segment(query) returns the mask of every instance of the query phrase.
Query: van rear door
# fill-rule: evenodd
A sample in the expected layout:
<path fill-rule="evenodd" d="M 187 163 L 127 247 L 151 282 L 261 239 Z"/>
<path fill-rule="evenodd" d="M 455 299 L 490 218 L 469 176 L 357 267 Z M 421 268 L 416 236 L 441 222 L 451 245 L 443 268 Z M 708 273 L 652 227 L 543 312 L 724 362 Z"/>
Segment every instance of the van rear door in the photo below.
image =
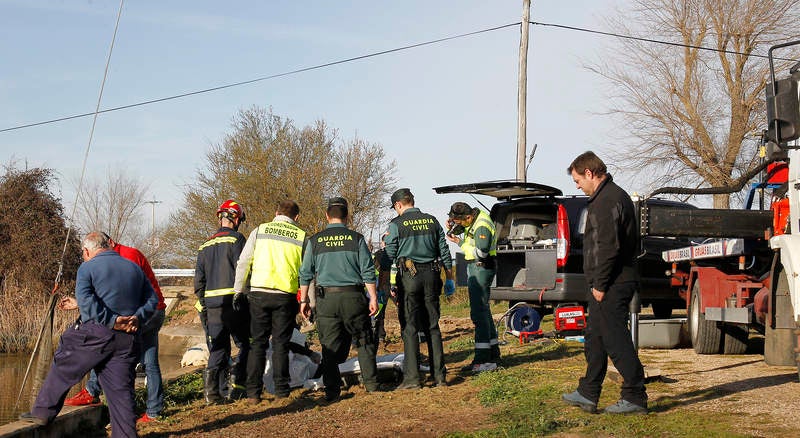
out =
<path fill-rule="evenodd" d="M 433 189 L 440 194 L 463 193 L 491 196 L 500 201 L 492 207 L 491 216 L 495 223 L 498 235 L 496 277 L 491 293 L 493 299 L 529 299 L 532 292 L 556 288 L 557 237 L 556 233 L 558 204 L 555 198 L 563 194 L 560 189 L 540 184 L 514 181 L 488 181 L 484 182 L 438 187 Z"/>
<path fill-rule="evenodd" d="M 540 184 L 507 180 L 502 180 L 437 187 L 432 189 L 438 194 L 450 194 L 455 193 L 478 194 L 494 197 L 500 200 L 508 200 L 534 196 L 558 196 L 562 195 L 562 191 L 556 188 Z"/>

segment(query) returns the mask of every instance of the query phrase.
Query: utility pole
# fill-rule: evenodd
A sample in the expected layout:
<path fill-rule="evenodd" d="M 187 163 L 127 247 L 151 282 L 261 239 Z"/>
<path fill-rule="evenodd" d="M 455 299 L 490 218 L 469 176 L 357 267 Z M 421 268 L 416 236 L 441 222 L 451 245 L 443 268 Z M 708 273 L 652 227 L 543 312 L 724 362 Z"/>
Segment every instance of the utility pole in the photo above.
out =
<path fill-rule="evenodd" d="M 529 32 L 530 10 L 530 0 L 523 0 L 523 15 L 521 25 L 521 30 L 519 62 L 518 97 L 518 138 L 516 168 L 516 179 L 520 182 L 526 182 L 526 118 L 527 84 L 527 60 Z"/>
<path fill-rule="evenodd" d="M 151 239 L 151 248 L 155 248 L 155 205 L 162 202 L 163 201 L 155 200 L 145 201 L 146 204 L 151 204 L 152 208 L 152 218 Z"/>

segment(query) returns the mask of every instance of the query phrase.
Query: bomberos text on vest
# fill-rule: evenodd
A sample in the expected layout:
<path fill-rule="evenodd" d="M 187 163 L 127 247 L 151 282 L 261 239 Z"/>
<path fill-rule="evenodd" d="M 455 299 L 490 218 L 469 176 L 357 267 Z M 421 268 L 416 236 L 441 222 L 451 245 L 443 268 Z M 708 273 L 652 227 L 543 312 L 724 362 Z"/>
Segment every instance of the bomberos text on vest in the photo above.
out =
<path fill-rule="evenodd" d="M 264 233 L 286 237 L 297 240 L 298 238 L 298 232 L 292 229 L 280 228 L 273 226 L 276 224 L 268 224 L 264 229 Z"/>

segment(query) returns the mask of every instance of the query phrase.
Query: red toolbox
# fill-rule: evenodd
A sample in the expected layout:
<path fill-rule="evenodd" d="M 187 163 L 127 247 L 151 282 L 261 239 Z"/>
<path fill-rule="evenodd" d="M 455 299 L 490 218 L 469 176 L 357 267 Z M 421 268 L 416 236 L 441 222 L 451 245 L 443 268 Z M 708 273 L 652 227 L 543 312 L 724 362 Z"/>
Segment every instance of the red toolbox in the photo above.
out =
<path fill-rule="evenodd" d="M 576 303 L 564 303 L 558 305 L 554 311 L 554 321 L 556 333 L 560 335 L 567 333 L 581 333 L 586 326 L 585 309 Z"/>

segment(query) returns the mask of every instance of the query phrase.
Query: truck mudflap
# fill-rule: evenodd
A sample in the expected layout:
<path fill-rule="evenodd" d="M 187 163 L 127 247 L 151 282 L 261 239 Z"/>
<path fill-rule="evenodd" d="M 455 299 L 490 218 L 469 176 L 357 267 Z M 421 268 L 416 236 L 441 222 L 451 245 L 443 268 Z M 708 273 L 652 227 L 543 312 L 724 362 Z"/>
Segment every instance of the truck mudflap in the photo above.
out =
<path fill-rule="evenodd" d="M 800 235 L 783 234 L 770 238 L 770 247 L 779 252 L 780 261 L 781 267 L 786 275 L 788 282 L 791 304 L 792 302 L 794 321 L 800 323 Z M 790 327 L 780 327 L 784 329 Z"/>
<path fill-rule="evenodd" d="M 733 323 L 746 324 L 752 323 L 751 311 L 747 308 L 707 307 L 705 309 L 705 319 L 708 321 L 716 321 Z"/>

